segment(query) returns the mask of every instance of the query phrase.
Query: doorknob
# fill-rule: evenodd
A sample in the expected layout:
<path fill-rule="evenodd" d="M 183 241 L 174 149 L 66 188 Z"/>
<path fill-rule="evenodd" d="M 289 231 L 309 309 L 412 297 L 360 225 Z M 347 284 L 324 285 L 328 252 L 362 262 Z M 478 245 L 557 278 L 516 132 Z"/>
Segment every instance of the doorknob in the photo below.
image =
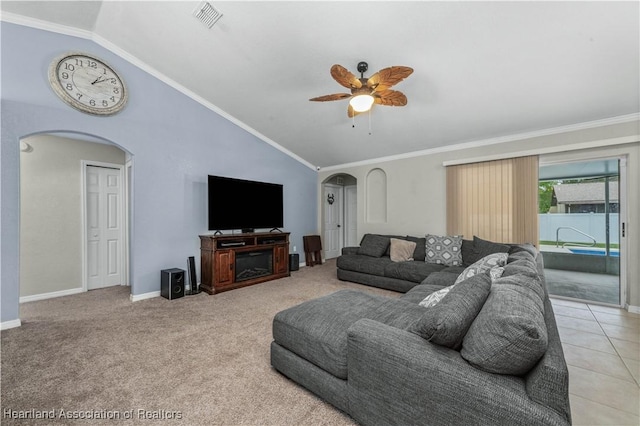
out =
<path fill-rule="evenodd" d="M 339 224 L 336 226 L 339 228 L 342 226 Z"/>

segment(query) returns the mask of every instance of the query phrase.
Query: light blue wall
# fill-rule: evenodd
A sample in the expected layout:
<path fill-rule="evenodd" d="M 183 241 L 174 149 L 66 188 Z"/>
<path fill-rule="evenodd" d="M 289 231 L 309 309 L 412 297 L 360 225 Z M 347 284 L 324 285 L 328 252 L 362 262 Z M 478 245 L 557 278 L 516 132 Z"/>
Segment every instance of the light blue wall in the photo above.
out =
<path fill-rule="evenodd" d="M 1 235 L 0 240 L 1 322 L 16 320 L 19 314 L 19 140 L 23 137 L 41 132 L 70 131 L 98 136 L 118 145 L 133 155 L 133 176 L 132 293 L 138 295 L 159 290 L 161 269 L 185 266 L 188 255 L 199 257 L 199 234 L 207 233 L 207 175 L 212 174 L 284 184 L 284 230 L 291 232 L 291 244 L 302 248 L 302 235 L 317 232 L 317 172 L 264 142 L 133 65 L 91 41 L 2 22 L 1 27 L 2 83 L 2 143 L 0 153 L 1 191 Z M 47 70 L 51 61 L 60 54 L 76 50 L 95 54 L 114 66 L 126 80 L 130 95 L 129 104 L 121 113 L 111 117 L 95 117 L 73 110 L 57 98 L 48 84 Z"/>

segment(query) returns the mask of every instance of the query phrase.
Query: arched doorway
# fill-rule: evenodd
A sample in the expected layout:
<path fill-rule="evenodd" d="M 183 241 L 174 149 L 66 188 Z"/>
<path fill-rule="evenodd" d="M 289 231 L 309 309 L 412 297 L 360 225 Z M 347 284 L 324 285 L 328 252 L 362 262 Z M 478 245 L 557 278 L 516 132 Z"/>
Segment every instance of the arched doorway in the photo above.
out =
<path fill-rule="evenodd" d="M 95 136 L 71 132 L 50 132 L 27 136 L 20 140 L 20 303 L 73 294 L 101 287 L 95 277 L 97 273 L 109 276 L 109 285 L 129 285 L 129 236 L 131 155 L 111 142 Z M 99 222 L 101 227 L 94 226 Z"/>
<path fill-rule="evenodd" d="M 358 245 L 357 236 L 357 180 L 354 176 L 346 174 L 336 174 L 327 178 L 322 184 L 322 196 L 321 203 L 323 247 L 325 259 L 330 259 L 340 256 L 342 247 Z"/>

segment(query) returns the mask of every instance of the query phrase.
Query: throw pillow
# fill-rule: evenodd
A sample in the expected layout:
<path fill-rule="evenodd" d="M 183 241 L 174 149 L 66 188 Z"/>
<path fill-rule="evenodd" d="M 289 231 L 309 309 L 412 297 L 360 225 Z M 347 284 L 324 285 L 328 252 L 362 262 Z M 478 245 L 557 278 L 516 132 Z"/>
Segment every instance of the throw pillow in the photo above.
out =
<path fill-rule="evenodd" d="M 489 270 L 489 274 L 491 278 L 492 283 L 497 279 L 503 276 L 505 269 L 504 267 L 499 266 L 495 266 Z"/>
<path fill-rule="evenodd" d="M 406 261 L 413 260 L 413 254 L 416 246 L 415 242 L 391 238 L 390 241 L 390 257 L 392 261 L 397 262 L 402 262 Z"/>
<path fill-rule="evenodd" d="M 463 239 L 461 247 L 461 253 L 463 261 L 463 266 L 467 266 L 473 263 L 477 260 L 475 253 L 475 249 L 473 244 L 473 240 L 469 240 Z"/>
<path fill-rule="evenodd" d="M 493 253 L 504 252 L 509 252 L 510 246 L 506 244 L 499 243 L 481 239 L 475 235 L 473 238 L 473 251 L 474 255 L 469 259 L 465 259 L 471 263 L 474 263 L 479 260 L 488 255 Z"/>
<path fill-rule="evenodd" d="M 505 251 L 505 253 L 496 253 L 490 254 L 477 261 L 468 267 L 459 275 L 454 284 L 458 283 L 474 275 L 487 272 L 488 271 L 495 267 L 501 267 L 505 265 L 508 259 L 508 255 Z M 502 274 L 500 272 L 500 277 Z"/>
<path fill-rule="evenodd" d="M 526 244 L 511 244 L 510 251 L 509 249 L 509 254 L 512 254 L 524 251 L 528 252 L 530 254 L 534 257 L 537 255 L 537 250 L 535 246 L 529 243 L 524 243 Z"/>
<path fill-rule="evenodd" d="M 531 370 L 546 351 L 548 342 L 547 330 L 544 315 L 544 305 L 539 293 L 535 289 L 540 285 L 535 278 L 518 274 L 500 278 L 493 283 L 490 293 L 484 305 L 464 337 L 462 344 L 461 356 L 471 364 L 480 369 L 491 373 L 515 375 L 522 375 Z"/>
<path fill-rule="evenodd" d="M 358 250 L 358 254 L 366 255 L 373 257 L 381 257 L 385 252 L 390 242 L 390 238 L 379 235 L 373 234 L 365 234 L 361 242 L 360 246 Z"/>
<path fill-rule="evenodd" d="M 462 243 L 462 236 L 440 236 L 428 234 L 426 236 L 426 246 L 425 261 L 428 263 L 442 264 L 446 266 L 458 266 L 462 265 L 461 247 Z"/>
<path fill-rule="evenodd" d="M 452 285 L 445 287 L 430 294 L 421 301 L 418 305 L 425 307 L 430 307 L 434 306 L 440 302 L 450 291 L 455 285 L 461 282 L 462 281 L 457 281 Z M 488 270 L 489 275 L 492 283 L 503 275 L 505 268 L 501 266 L 495 266 Z M 433 276 L 438 274 L 436 273 L 432 273 L 423 283 Z M 470 278 L 473 276 L 478 274 L 471 274 L 466 278 Z M 483 271 L 478 273 L 487 273 L 487 269 Z"/>
<path fill-rule="evenodd" d="M 488 274 L 481 274 L 472 277 L 454 286 L 449 287 L 448 294 L 436 305 L 427 309 L 421 318 L 408 330 L 433 343 L 455 349 L 459 348 L 469 328 L 480 311 L 491 290 L 491 280 Z"/>
<path fill-rule="evenodd" d="M 419 261 L 425 261 L 425 252 L 426 240 L 424 237 L 420 238 L 411 236 L 407 236 L 405 240 L 416 242 L 416 247 L 413 256 L 414 260 Z"/>
<path fill-rule="evenodd" d="M 419 305 L 427 308 L 435 306 L 438 303 L 449 293 L 453 286 L 447 286 L 430 294 L 421 301 Z"/>

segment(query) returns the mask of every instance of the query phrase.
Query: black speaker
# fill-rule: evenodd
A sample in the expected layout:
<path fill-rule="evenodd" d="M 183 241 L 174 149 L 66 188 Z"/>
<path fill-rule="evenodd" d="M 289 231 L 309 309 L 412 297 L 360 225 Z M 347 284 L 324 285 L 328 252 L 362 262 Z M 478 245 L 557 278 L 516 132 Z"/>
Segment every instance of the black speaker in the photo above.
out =
<path fill-rule="evenodd" d="M 289 270 L 292 271 L 298 271 L 299 269 L 299 253 L 289 254 Z"/>
<path fill-rule="evenodd" d="M 188 271 L 190 283 L 190 291 L 189 295 L 195 295 L 199 293 L 197 281 L 195 263 L 195 259 L 193 255 L 188 258 Z"/>
<path fill-rule="evenodd" d="M 185 294 L 185 271 L 178 268 L 172 268 L 172 269 L 161 270 L 161 296 L 171 300 L 183 297 Z"/>

